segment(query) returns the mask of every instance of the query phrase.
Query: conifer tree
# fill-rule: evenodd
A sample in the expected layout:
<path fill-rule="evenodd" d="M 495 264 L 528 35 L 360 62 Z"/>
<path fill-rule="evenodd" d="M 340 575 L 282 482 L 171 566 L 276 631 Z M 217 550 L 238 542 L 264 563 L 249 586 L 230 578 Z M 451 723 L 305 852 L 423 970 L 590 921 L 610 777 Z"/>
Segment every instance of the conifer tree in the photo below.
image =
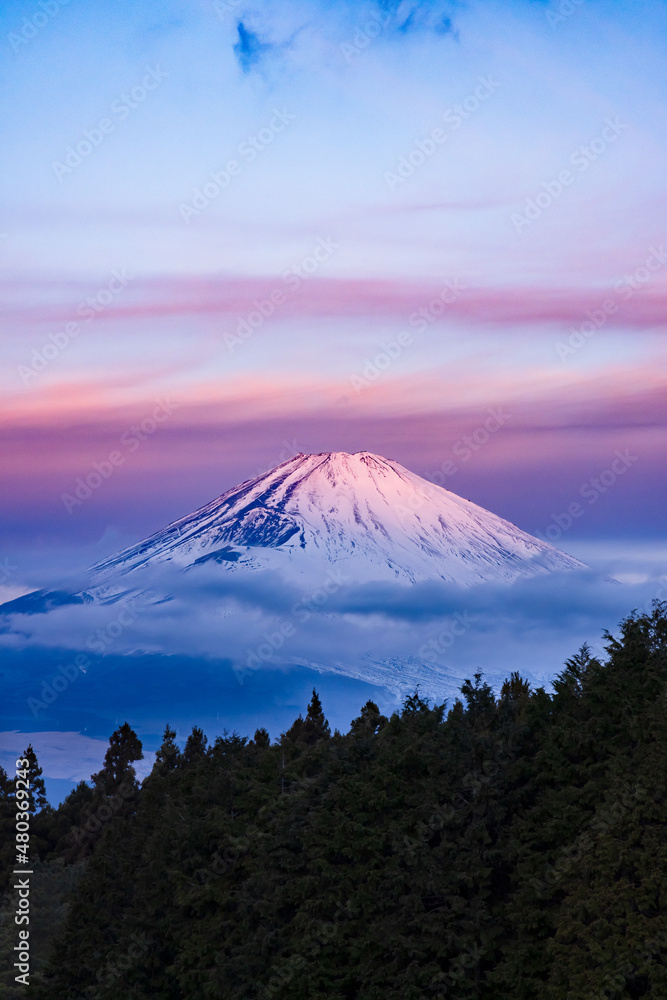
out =
<path fill-rule="evenodd" d="M 529 683 L 523 680 L 518 672 L 513 672 L 509 679 L 505 680 L 501 688 L 499 701 L 502 705 L 507 704 L 515 704 L 523 707 L 527 704 L 531 693 L 531 687 Z"/>
<path fill-rule="evenodd" d="M 0 767 L 0 801 L 4 801 L 9 795 L 11 788 L 11 784 L 6 771 L 1 765 Z"/>
<path fill-rule="evenodd" d="M 309 703 L 303 729 L 302 738 L 307 745 L 311 745 L 322 739 L 326 739 L 330 738 L 331 733 L 329 724 L 324 715 L 320 699 L 314 687 L 310 703 Z"/>
<path fill-rule="evenodd" d="M 328 740 L 331 735 L 330 726 L 324 715 L 321 702 L 315 688 L 313 688 L 311 700 L 308 706 L 305 720 L 300 714 L 285 735 L 288 740 L 294 743 L 307 746 L 311 746 L 322 740 Z"/>
<path fill-rule="evenodd" d="M 14 847 L 15 815 L 16 809 L 14 794 L 14 783 L 10 779 L 4 769 L 0 765 L 0 893 L 10 884 Z"/>
<path fill-rule="evenodd" d="M 45 785 L 42 776 L 43 771 L 39 764 L 34 749 L 30 743 L 22 755 L 22 758 L 27 759 L 29 763 L 26 769 L 28 773 L 27 778 L 29 785 L 29 811 L 33 814 L 45 807 L 47 802 L 46 797 Z"/>
<path fill-rule="evenodd" d="M 367 737 L 375 735 L 388 721 L 387 717 L 381 714 L 377 704 L 369 699 L 362 708 L 359 717 L 352 720 L 350 727 L 350 733 L 356 736 L 363 737 Z"/>
<path fill-rule="evenodd" d="M 180 751 L 175 741 L 176 735 L 176 731 L 166 724 L 163 736 L 163 741 L 155 756 L 156 764 L 160 770 L 165 771 L 173 770 L 178 765 L 180 757 Z"/>
<path fill-rule="evenodd" d="M 103 768 L 91 777 L 97 790 L 107 796 L 111 796 L 125 783 L 135 784 L 136 780 L 136 771 L 132 765 L 134 761 L 143 759 L 142 743 L 126 721 L 110 736 L 109 745 L 104 760 Z"/>
<path fill-rule="evenodd" d="M 136 809 L 110 818 L 75 889 L 63 938 L 54 950 L 47 987 L 38 1000 L 184 998 L 283 1000 L 570 1000 L 663 1000 L 667 995 L 667 727 L 667 605 L 624 620 L 617 638 L 608 637 L 608 661 L 601 663 L 584 647 L 568 660 L 551 693 L 531 687 L 514 672 L 495 696 L 480 674 L 462 684 L 461 697 L 448 712 L 415 693 L 386 721 L 369 701 L 345 735 L 331 739 L 316 691 L 305 714 L 274 745 L 260 728 L 252 741 L 225 733 L 209 750 L 201 729 L 192 733 L 188 765 L 154 772 L 138 793 Z M 65 825 L 85 798 L 85 788 L 57 812 Z M 174 732 L 167 727 L 163 746 L 173 744 Z"/>
<path fill-rule="evenodd" d="M 183 753 L 182 758 L 184 764 L 190 764 L 198 761 L 206 756 L 208 740 L 201 728 L 195 726 L 186 741 Z"/>

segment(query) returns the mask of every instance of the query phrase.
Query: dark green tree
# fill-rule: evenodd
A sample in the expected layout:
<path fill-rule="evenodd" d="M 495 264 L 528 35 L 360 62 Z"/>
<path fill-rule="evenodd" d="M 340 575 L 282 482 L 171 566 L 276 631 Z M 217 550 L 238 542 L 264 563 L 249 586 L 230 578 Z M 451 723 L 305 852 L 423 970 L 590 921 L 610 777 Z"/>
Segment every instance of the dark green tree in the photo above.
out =
<path fill-rule="evenodd" d="M 328 740 L 331 736 L 330 726 L 324 715 L 320 699 L 314 687 L 305 719 L 303 719 L 300 714 L 285 735 L 288 740 L 300 745 L 311 746 L 322 740 Z"/>
<path fill-rule="evenodd" d="M 164 731 L 162 744 L 156 752 L 156 764 L 161 771 L 167 771 L 172 770 L 178 766 L 181 756 L 179 748 L 175 741 L 176 736 L 176 732 L 167 724 Z"/>
<path fill-rule="evenodd" d="M 387 717 L 381 714 L 377 704 L 369 699 L 362 708 L 359 717 L 352 720 L 350 727 L 350 733 L 355 736 L 367 738 L 375 735 L 388 721 Z"/>
<path fill-rule="evenodd" d="M 16 808 L 14 793 L 14 783 L 8 776 L 4 768 L 0 767 L 0 894 L 10 885 L 11 871 L 13 867 L 15 819 Z"/>
<path fill-rule="evenodd" d="M 198 727 L 193 727 L 191 734 L 187 738 L 182 757 L 183 764 L 187 765 L 200 760 L 207 755 L 207 747 L 208 741 L 202 729 Z"/>
<path fill-rule="evenodd" d="M 186 1000 L 193 995 L 208 1000 L 423 1000 L 664 1000 L 667 991 L 667 739 L 667 606 L 630 616 L 608 643 L 605 663 L 584 646 L 565 665 L 551 692 L 531 687 L 514 672 L 495 695 L 480 673 L 465 683 L 449 712 L 414 693 L 385 721 L 374 703 L 366 703 L 347 734 L 331 737 L 316 692 L 307 710 L 273 747 L 262 729 L 250 740 L 226 733 L 209 748 L 200 730 L 193 738 L 187 766 L 165 767 L 166 753 L 138 792 L 136 805 L 108 821 L 85 864 L 39 1000 L 69 1000 L 82 995 L 101 1000 Z M 65 824 L 85 799 L 85 788 L 56 813 Z"/>
<path fill-rule="evenodd" d="M 117 792 L 121 785 L 128 784 L 132 785 L 136 783 L 136 771 L 132 765 L 134 761 L 143 759 L 142 743 L 126 721 L 110 736 L 109 745 L 104 760 L 103 768 L 91 777 L 97 790 L 105 795 L 110 796 Z"/>
<path fill-rule="evenodd" d="M 21 756 L 29 762 L 27 769 L 28 774 L 27 779 L 29 783 L 29 811 L 33 814 L 45 807 L 47 803 L 45 785 L 42 776 L 43 772 L 40 766 L 35 751 L 30 743 L 27 748 Z"/>

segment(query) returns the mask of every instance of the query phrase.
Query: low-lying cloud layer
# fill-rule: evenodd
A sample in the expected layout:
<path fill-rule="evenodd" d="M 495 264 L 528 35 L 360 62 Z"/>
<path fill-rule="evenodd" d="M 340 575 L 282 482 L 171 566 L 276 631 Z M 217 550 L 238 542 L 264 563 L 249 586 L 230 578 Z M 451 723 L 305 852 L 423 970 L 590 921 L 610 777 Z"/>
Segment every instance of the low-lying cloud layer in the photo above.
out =
<path fill-rule="evenodd" d="M 587 640 L 602 654 L 601 633 L 636 608 L 649 610 L 652 600 L 667 598 L 667 579 L 651 561 L 617 562 L 613 566 L 624 582 L 612 580 L 606 567 L 521 580 L 510 586 L 483 585 L 464 590 L 437 581 L 413 585 L 366 584 L 361 587 L 341 579 L 333 568 L 325 579 L 295 585 L 273 573 L 230 571 L 206 564 L 184 573 L 165 566 L 136 577 L 134 584 L 151 593 L 153 602 L 131 590 L 114 604 L 67 605 L 42 614 L 6 616 L 0 646 L 14 650 L 32 647 L 70 649 L 84 656 L 86 670 L 105 657 L 156 653 L 193 656 L 226 664 L 220 669 L 232 670 L 241 685 L 258 670 L 306 666 L 363 680 L 405 695 L 419 683 L 425 693 L 438 698 L 455 696 L 462 679 L 480 669 L 496 684 L 515 669 L 533 682 L 548 684 L 568 656 Z"/>
<path fill-rule="evenodd" d="M 13 732 L 0 733 L 0 763 L 9 762 L 31 739 L 49 779 L 81 780 L 99 768 L 110 732 L 127 719 L 150 748 L 157 747 L 165 721 L 175 725 L 182 743 L 193 724 L 202 726 L 211 739 L 228 728 L 249 736 L 261 724 L 275 737 L 303 710 L 313 685 L 321 692 L 330 722 L 344 730 L 369 696 L 388 714 L 418 687 L 422 695 L 452 704 L 464 679 L 481 670 L 496 691 L 510 673 L 517 670 L 535 686 L 548 686 L 584 641 L 604 660 L 604 629 L 614 632 L 619 621 L 633 610 L 649 611 L 653 601 L 667 599 L 666 551 L 657 547 L 630 543 L 610 555 L 610 547 L 591 542 L 588 551 L 579 551 L 595 568 L 519 581 L 511 586 L 484 585 L 465 590 L 434 582 L 410 587 L 342 582 L 333 568 L 327 578 L 297 586 L 271 573 L 227 572 L 209 563 L 185 573 L 155 567 L 141 582 L 155 593 L 172 595 L 160 605 L 129 594 L 112 605 L 67 605 L 45 614 L 0 615 L 0 648 L 3 658 L 4 728 Z M 69 789 L 66 782 L 49 793 L 59 797 Z M 152 754 L 141 765 L 140 777 L 147 772 Z"/>

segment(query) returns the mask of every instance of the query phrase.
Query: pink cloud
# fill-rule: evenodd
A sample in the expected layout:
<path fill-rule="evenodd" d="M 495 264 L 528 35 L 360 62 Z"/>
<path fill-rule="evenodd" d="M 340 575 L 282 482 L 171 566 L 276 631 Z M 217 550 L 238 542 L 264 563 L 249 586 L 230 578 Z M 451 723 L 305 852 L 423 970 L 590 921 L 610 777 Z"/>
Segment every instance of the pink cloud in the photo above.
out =
<path fill-rule="evenodd" d="M 388 378 L 355 399 L 353 393 L 341 394 L 341 384 L 334 381 L 290 380 L 250 377 L 222 385 L 212 379 L 173 396 L 174 412 L 142 450 L 141 462 L 172 462 L 174 445 L 184 449 L 178 462 L 199 461 L 212 441 L 223 441 L 228 434 L 241 435 L 243 427 L 265 428 L 267 438 L 272 438 L 271 424 L 344 428 L 357 424 L 359 448 L 370 447 L 364 441 L 364 427 L 411 422 L 430 427 L 446 426 L 459 435 L 478 425 L 490 407 L 501 407 L 511 415 L 504 438 L 514 434 L 538 436 L 584 432 L 592 434 L 637 428 L 663 430 L 667 427 L 667 374 L 655 367 L 610 365 L 605 371 L 586 378 L 579 374 L 554 378 L 547 372 L 530 372 L 511 376 L 493 371 L 475 374 L 469 364 L 437 371 L 427 378 L 420 375 Z M 113 392 L 102 384 L 82 387 L 78 396 L 62 387 L 37 396 L 40 406 L 17 417 L 8 412 L 4 418 L 5 472 L 45 468 L 71 469 L 97 457 L 129 427 L 149 417 L 157 401 L 152 396 L 114 402 Z M 326 436 L 335 449 L 335 429 Z"/>
<path fill-rule="evenodd" d="M 298 289 L 290 289 L 281 278 L 257 278 L 225 276 L 218 278 L 175 278 L 137 281 L 95 319 L 96 323 L 124 320 L 153 320 L 168 317 L 217 315 L 234 318 L 253 309 L 255 300 L 266 299 L 274 290 L 280 290 L 287 296 L 275 315 L 295 317 L 396 317 L 399 323 L 406 323 L 413 312 L 439 298 L 444 282 L 422 282 L 395 280 L 306 277 Z M 625 292 L 615 291 L 613 286 L 580 288 L 520 287 L 467 287 L 444 309 L 444 315 L 465 323 L 504 326 L 511 324 L 528 327 L 533 335 L 537 324 L 578 325 L 587 320 L 587 310 L 601 310 L 606 299 L 617 307 L 604 318 L 605 327 L 664 328 L 667 302 L 667 288 L 658 276 L 645 286 L 637 283 L 635 291 L 628 285 Z M 76 319 L 72 306 L 58 304 L 9 308 L 4 315 L 12 322 L 60 324 Z M 91 286 L 71 285 L 72 301 L 91 295 Z"/>

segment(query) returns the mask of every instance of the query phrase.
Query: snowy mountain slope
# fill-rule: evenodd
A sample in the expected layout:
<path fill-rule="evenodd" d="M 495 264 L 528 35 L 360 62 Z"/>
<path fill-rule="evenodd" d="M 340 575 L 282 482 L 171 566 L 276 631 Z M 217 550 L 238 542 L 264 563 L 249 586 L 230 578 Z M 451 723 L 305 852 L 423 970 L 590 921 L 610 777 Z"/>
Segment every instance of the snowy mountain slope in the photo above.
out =
<path fill-rule="evenodd" d="M 340 675 L 405 695 L 419 687 L 429 697 L 454 696 L 461 685 L 469 650 L 484 642 L 488 622 L 505 632 L 505 598 L 516 603 L 526 587 L 561 585 L 553 575 L 585 568 L 583 564 L 486 510 L 415 475 L 397 463 L 373 454 L 338 452 L 298 456 L 238 486 L 148 538 L 97 564 L 70 589 L 34 591 L 1 606 L 0 635 L 41 647 L 82 649 L 91 654 L 157 656 L 169 684 L 173 655 L 223 661 L 241 683 L 257 683 L 263 667 L 301 668 Z"/>
<path fill-rule="evenodd" d="M 398 463 L 367 452 L 354 453 L 336 452 L 311 455 L 299 454 L 265 474 L 234 487 L 200 509 L 94 567 L 85 597 L 105 601 L 140 586 L 141 571 L 166 565 L 194 572 L 198 566 L 213 562 L 231 574 L 241 568 L 278 570 L 288 581 L 321 580 L 333 565 L 348 582 L 391 581 L 411 583 L 427 580 L 440 580 L 466 587 L 486 581 L 511 582 L 519 577 L 580 568 L 583 564 L 480 507 L 413 474 Z"/>

